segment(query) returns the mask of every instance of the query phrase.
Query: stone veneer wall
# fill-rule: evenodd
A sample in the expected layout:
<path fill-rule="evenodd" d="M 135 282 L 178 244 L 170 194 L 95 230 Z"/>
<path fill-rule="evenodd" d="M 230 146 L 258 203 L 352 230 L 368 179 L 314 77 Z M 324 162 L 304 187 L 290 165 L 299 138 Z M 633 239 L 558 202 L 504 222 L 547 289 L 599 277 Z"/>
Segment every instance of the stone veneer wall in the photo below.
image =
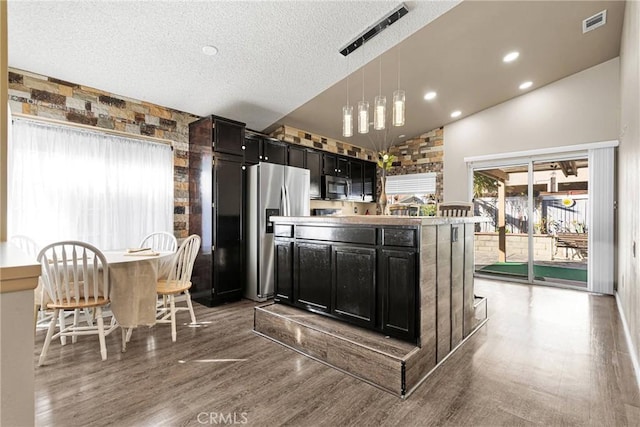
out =
<path fill-rule="evenodd" d="M 377 161 L 377 156 L 374 151 L 360 147 L 341 141 L 314 134 L 289 126 L 284 125 L 272 132 L 269 136 L 282 140 L 286 142 L 300 145 L 325 151 L 370 161 Z"/>
<path fill-rule="evenodd" d="M 388 151 L 398 157 L 391 170 L 386 173 L 389 175 L 410 174 L 432 172 L 436 172 L 436 193 L 434 197 L 441 202 L 443 191 L 443 128 L 438 128 L 410 139 L 399 145 L 393 146 Z M 285 125 L 275 130 L 270 136 L 284 141 L 322 150 L 372 161 L 377 161 L 377 155 L 374 151 L 355 146 L 345 142 L 324 137 Z M 378 176 L 381 177 L 381 169 L 378 167 Z"/>
<path fill-rule="evenodd" d="M 112 130 L 122 131 L 134 135 L 142 135 L 160 138 L 172 141 L 174 157 L 174 233 L 177 238 L 184 238 L 188 236 L 188 173 L 189 123 L 199 118 L 193 115 L 133 99 L 112 94 L 96 89 L 24 71 L 9 69 L 9 101 L 12 112 L 76 123 Z"/>
<path fill-rule="evenodd" d="M 392 146 L 389 150 L 390 154 L 397 156 L 397 160 L 387 175 L 399 175 L 432 172 L 436 172 L 436 193 L 434 196 L 437 201 L 442 201 L 443 187 L 443 128 L 438 128 L 425 133 L 417 137 L 412 138 L 399 145 Z"/>

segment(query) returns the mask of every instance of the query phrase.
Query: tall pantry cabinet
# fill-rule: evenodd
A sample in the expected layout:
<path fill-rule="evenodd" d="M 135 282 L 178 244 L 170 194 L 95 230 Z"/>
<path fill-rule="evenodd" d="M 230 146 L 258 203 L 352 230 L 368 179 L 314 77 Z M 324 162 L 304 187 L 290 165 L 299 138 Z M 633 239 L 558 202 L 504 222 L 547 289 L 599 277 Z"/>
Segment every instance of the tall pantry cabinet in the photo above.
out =
<path fill-rule="evenodd" d="M 207 306 L 238 300 L 242 297 L 245 277 L 244 268 L 244 199 L 243 195 L 244 181 L 244 171 L 243 148 L 245 136 L 245 124 L 216 116 L 208 116 L 189 124 L 189 194 L 190 200 L 189 233 L 201 235 L 202 240 L 201 247 L 194 266 L 191 292 L 193 299 Z"/>

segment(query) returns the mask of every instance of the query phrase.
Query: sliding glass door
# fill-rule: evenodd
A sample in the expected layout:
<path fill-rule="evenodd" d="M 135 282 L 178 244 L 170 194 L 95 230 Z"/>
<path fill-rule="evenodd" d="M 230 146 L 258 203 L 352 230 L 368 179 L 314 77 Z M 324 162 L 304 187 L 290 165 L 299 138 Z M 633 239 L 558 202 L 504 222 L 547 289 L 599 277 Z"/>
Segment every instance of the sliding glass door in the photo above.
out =
<path fill-rule="evenodd" d="M 533 204 L 534 229 L 532 238 L 533 250 L 533 264 L 534 280 L 587 288 L 588 239 L 589 183 L 588 158 L 574 158 L 555 161 L 541 161 L 533 162 L 534 199 Z"/>
<path fill-rule="evenodd" d="M 589 189 L 588 180 L 589 174 L 587 157 L 576 156 L 521 162 L 504 162 L 495 166 L 472 168 L 473 178 L 473 197 L 475 205 L 475 214 L 490 218 L 489 222 L 478 224 L 476 229 L 475 270 L 478 274 L 520 281 L 586 288 L 587 282 Z"/>
<path fill-rule="evenodd" d="M 528 184 L 528 164 L 520 164 L 484 169 L 473 170 L 475 214 L 491 218 L 490 222 L 478 224 L 476 235 L 475 270 L 482 274 L 494 274 L 500 276 L 528 280 L 529 249 L 528 238 L 529 211 Z"/>

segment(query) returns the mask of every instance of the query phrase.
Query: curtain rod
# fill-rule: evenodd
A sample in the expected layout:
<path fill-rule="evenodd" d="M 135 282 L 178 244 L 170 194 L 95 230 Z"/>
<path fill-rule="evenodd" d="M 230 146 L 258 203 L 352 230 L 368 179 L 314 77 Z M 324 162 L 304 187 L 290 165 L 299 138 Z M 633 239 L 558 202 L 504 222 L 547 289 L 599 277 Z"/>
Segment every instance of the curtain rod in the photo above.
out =
<path fill-rule="evenodd" d="M 162 143 L 160 144 L 170 145 L 173 151 L 173 141 L 171 140 L 148 136 L 139 134 L 135 134 L 122 131 L 87 125 L 73 122 L 69 122 L 56 119 L 30 115 L 22 113 L 11 113 L 12 118 L 13 117 L 40 122 L 72 127 L 110 134 L 132 139 L 141 139 L 156 143 Z"/>

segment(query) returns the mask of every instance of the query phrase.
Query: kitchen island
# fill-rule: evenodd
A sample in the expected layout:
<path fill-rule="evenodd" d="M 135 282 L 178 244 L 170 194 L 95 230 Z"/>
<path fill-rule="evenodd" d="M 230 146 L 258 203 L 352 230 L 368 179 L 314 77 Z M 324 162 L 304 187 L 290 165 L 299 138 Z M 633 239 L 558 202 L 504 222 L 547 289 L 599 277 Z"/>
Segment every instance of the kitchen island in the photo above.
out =
<path fill-rule="evenodd" d="M 275 305 L 256 309 L 255 331 L 259 333 L 402 396 L 407 394 L 486 320 L 486 300 L 475 295 L 473 285 L 473 256 L 475 224 L 487 219 L 475 217 L 458 218 L 382 216 L 340 216 L 336 217 L 272 217 L 275 248 Z M 389 367 L 389 377 L 380 379 L 380 372 L 372 373 L 382 365 Z M 288 332 L 293 330 L 296 336 L 288 337 Z M 373 366 L 368 366 L 363 360 L 370 360 Z M 392 368 L 397 361 L 397 372 Z"/>

